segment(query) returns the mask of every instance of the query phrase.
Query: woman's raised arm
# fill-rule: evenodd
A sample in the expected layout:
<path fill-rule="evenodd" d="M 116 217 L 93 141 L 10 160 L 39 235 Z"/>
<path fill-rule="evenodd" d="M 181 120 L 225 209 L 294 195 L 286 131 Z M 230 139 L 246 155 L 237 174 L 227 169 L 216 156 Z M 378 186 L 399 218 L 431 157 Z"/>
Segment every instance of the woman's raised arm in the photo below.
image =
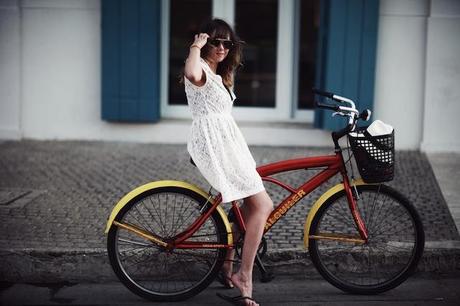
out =
<path fill-rule="evenodd" d="M 200 57 L 201 49 L 206 43 L 209 35 L 205 33 L 201 33 L 196 35 L 195 36 L 195 41 L 190 47 L 189 55 L 185 63 L 184 76 L 194 84 L 194 85 L 201 86 L 206 82 L 206 76 L 203 72 L 200 62 Z"/>

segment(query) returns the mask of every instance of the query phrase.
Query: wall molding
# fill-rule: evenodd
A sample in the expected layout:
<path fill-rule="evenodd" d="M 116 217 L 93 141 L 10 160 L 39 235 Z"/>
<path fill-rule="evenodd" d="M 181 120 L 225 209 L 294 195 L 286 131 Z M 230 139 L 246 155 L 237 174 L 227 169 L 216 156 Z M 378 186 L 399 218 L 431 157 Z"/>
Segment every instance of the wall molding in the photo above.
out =
<path fill-rule="evenodd" d="M 19 4 L 19 0 L 0 0 L 0 10 L 18 10 L 20 5 Z"/>
<path fill-rule="evenodd" d="M 422 142 L 420 148 L 421 151 L 431 153 L 443 153 L 456 152 L 456 153 L 460 152 L 460 144 L 452 143 L 440 143 L 426 142 Z"/>
<path fill-rule="evenodd" d="M 18 129 L 12 129 L 0 128 L 0 139 L 3 140 L 18 140 L 22 139 L 23 135 L 22 136 L 22 131 Z"/>
<path fill-rule="evenodd" d="M 20 6 L 25 9 L 80 9 L 87 10 L 100 9 L 100 0 L 74 0 L 70 1 L 54 0 L 22 0 Z"/>
<path fill-rule="evenodd" d="M 410 17 L 425 17 L 429 15 L 430 11 L 430 1 L 428 0 L 380 0 L 380 7 L 379 16 L 387 16 Z"/>

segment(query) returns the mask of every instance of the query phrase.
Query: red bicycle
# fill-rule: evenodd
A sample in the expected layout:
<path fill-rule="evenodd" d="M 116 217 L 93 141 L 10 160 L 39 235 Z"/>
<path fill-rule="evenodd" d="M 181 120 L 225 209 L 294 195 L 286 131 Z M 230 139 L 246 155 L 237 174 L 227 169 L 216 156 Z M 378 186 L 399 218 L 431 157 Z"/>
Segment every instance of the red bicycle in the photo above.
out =
<path fill-rule="evenodd" d="M 319 198 L 309 211 L 304 228 L 304 243 L 317 270 L 328 282 L 344 291 L 357 294 L 374 294 L 384 292 L 397 286 L 407 279 L 415 269 L 422 255 L 424 247 L 424 232 L 421 220 L 415 208 L 401 193 L 381 183 L 393 179 L 394 155 L 394 134 L 372 137 L 356 125 L 358 119 L 369 120 L 370 111 L 357 112 L 354 101 L 331 93 L 315 90 L 315 93 L 335 103 L 317 103 L 318 107 L 334 110 L 335 114 L 349 118 L 347 126 L 331 134 L 335 149 L 334 155 L 299 158 L 280 161 L 260 166 L 257 170 L 265 182 L 275 184 L 288 191 L 289 195 L 277 204 L 266 223 L 265 233 L 269 231 L 284 215 L 304 197 L 336 175 L 341 175 L 342 183 L 332 187 Z M 227 214 L 221 206 L 221 195 L 214 196 L 187 182 L 166 180 L 148 183 L 129 192 L 117 203 L 110 216 L 106 227 L 109 260 L 117 276 L 135 294 L 154 301 L 174 301 L 186 299 L 204 290 L 217 276 L 225 259 L 226 251 L 239 245 L 243 239 L 245 226 L 238 203 L 234 201 L 231 208 L 232 220 L 238 227 L 241 234 L 239 241 L 235 241 Z M 304 169 L 320 169 L 318 173 L 299 186 L 293 187 L 270 176 L 283 172 Z M 362 179 L 350 179 L 347 168 L 351 158 L 346 160 L 338 140 L 347 135 Z M 263 252 L 256 256 L 256 263 L 261 270 L 265 281 L 271 278 L 261 260 Z"/>

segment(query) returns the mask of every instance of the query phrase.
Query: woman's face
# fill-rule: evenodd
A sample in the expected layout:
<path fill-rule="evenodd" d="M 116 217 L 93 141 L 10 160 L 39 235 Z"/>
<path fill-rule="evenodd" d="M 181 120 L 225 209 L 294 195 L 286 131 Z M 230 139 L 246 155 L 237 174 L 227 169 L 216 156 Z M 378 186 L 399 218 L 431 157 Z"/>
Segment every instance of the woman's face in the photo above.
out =
<path fill-rule="evenodd" d="M 231 47 L 232 43 L 229 36 L 225 37 L 227 38 L 210 38 L 208 39 L 208 43 L 210 47 L 210 51 L 208 55 L 209 60 L 219 63 L 223 61 L 227 56 Z"/>

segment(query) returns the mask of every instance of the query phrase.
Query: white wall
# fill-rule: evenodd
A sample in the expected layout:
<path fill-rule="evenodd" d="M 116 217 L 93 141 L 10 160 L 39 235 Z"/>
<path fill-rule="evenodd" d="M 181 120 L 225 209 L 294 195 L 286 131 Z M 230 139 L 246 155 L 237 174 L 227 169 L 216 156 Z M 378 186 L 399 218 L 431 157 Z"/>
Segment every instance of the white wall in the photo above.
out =
<path fill-rule="evenodd" d="M 427 16 L 429 12 L 429 1 L 423 0 L 380 0 L 380 8 L 375 89 L 375 117 L 395 126 L 396 149 L 418 149 L 422 140 L 424 88 L 425 84 L 425 57 Z"/>
<path fill-rule="evenodd" d="M 20 33 L 7 29 L 8 35 L 17 41 L 17 45 L 6 61 L 10 61 L 15 55 L 19 62 L 11 68 L 21 72 L 22 79 L 10 82 L 16 87 L 20 85 L 19 96 L 11 104 L 16 110 L 22 110 L 22 122 L 16 121 L 15 127 L 20 131 L 16 138 L 49 139 L 74 139 L 177 143 L 186 143 L 191 121 L 163 120 L 158 124 L 129 124 L 109 123 L 101 120 L 100 55 L 101 50 L 100 39 L 100 0 L 24 0 L 13 5 L 21 16 L 16 16 L 16 21 L 22 29 Z M 309 129 L 304 125 L 300 128 L 273 126 L 266 124 L 247 124 L 242 123 L 241 126 L 249 144 L 287 145 L 330 145 L 329 132 Z M 5 125 L 0 125 L 0 138 L 4 138 Z M 0 110 L 6 109 L 7 105 L 1 101 Z M 8 74 L 0 70 L 2 77 Z M 20 11 L 16 8 L 20 2 Z M 4 87 L 9 88 L 10 83 Z"/>
<path fill-rule="evenodd" d="M 460 0 L 380 0 L 380 13 L 377 58 L 375 101 L 375 117 L 394 125 L 396 130 L 396 144 L 398 149 L 421 149 L 425 151 L 460 151 L 460 139 L 457 135 L 460 125 L 457 117 L 460 111 Z"/>
<path fill-rule="evenodd" d="M 23 138 L 42 139 L 70 139 L 156 142 L 184 142 L 186 138 L 184 131 L 189 127 L 187 123 L 177 124 L 170 122 L 161 125 L 147 124 L 121 124 L 104 122 L 101 118 L 101 31 L 100 0 L 26 0 L 21 3 L 22 14 L 21 19 L 21 44 L 22 48 L 21 71 L 22 77 L 21 84 L 22 134 Z"/>
<path fill-rule="evenodd" d="M 101 52 L 100 39 L 100 0 L 0 0 L 0 139 L 10 138 L 116 140 L 125 141 L 186 143 L 190 121 L 163 120 L 158 124 L 123 124 L 109 123 L 101 120 L 100 81 Z M 375 117 L 396 126 L 397 149 L 422 149 L 428 151 L 460 150 L 460 140 L 456 133 L 459 126 L 457 116 L 460 110 L 460 70 L 459 57 L 460 51 L 459 0 L 380 0 L 380 11 L 375 92 Z M 292 145 L 330 145 L 329 134 L 323 131 L 292 126 L 286 127 L 267 124 L 240 124 L 249 144 Z"/>
<path fill-rule="evenodd" d="M 460 152 L 460 139 L 459 135 L 460 127 L 460 16 L 460 0 L 437 0 L 431 2 L 431 12 L 428 22 L 426 72 L 425 107 L 422 149 L 426 151 L 455 151 Z"/>
<path fill-rule="evenodd" d="M 22 2 L 22 46 L 23 50 L 22 71 L 22 127 L 24 137 L 41 139 L 52 138 L 86 138 L 85 134 L 89 133 L 88 129 L 94 128 L 94 124 L 100 122 L 100 18 L 99 1 L 82 0 L 74 1 L 43 1 L 32 0 Z"/>
<path fill-rule="evenodd" d="M 21 89 L 20 61 L 21 57 L 20 50 L 20 11 L 17 0 L 0 0 L 0 139 L 16 139 L 21 137 L 20 101 Z"/>

